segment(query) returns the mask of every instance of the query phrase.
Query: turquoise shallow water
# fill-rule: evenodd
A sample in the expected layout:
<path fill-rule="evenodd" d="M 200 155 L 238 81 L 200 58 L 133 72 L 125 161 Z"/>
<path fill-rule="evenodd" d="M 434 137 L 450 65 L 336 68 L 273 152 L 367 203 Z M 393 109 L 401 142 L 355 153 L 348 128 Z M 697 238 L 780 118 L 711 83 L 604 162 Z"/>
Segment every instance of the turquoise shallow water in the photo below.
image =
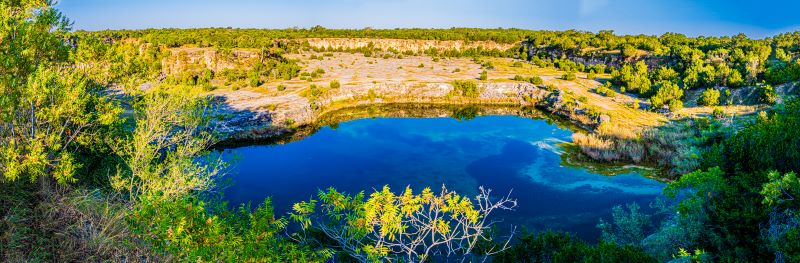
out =
<path fill-rule="evenodd" d="M 223 157 L 230 159 L 235 156 L 230 177 L 232 184 L 225 191 L 225 199 L 234 204 L 251 202 L 257 204 L 270 195 L 278 212 L 287 212 L 293 203 L 315 196 L 317 190 L 331 187 L 350 192 L 375 189 L 388 185 L 400 192 L 408 184 L 418 191 L 427 186 L 437 189 L 444 185 L 463 194 L 474 195 L 480 185 L 490 188 L 497 194 L 511 193 L 519 202 L 518 210 L 495 215 L 504 220 L 502 224 L 511 224 L 537 230 L 549 229 L 571 231 L 588 240 L 596 240 L 600 233 L 595 226 L 600 218 L 609 218 L 612 206 L 634 202 L 645 208 L 662 191 L 664 184 L 633 173 L 605 176 L 593 173 L 585 169 L 562 165 L 560 143 L 570 141 L 572 132 L 543 120 L 509 116 L 484 116 L 465 121 L 448 118 L 383 118 L 363 119 L 340 123 L 336 129 L 325 127 L 316 133 L 302 140 L 281 145 L 255 145 L 223 150 Z"/>

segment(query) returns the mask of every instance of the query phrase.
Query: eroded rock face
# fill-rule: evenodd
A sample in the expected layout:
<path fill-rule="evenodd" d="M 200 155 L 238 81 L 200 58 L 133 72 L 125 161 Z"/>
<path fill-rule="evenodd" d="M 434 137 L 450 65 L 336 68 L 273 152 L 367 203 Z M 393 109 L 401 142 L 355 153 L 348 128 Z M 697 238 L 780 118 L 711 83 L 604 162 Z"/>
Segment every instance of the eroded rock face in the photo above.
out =
<path fill-rule="evenodd" d="M 299 41 L 307 41 L 309 45 L 315 48 L 342 49 L 353 49 L 371 47 L 386 51 L 391 50 L 395 50 L 401 52 L 411 51 L 412 52 L 422 52 L 432 48 L 440 51 L 449 50 L 462 50 L 474 48 L 505 50 L 518 46 L 520 44 L 504 44 L 488 41 L 474 41 L 468 42 L 462 41 L 440 40 L 425 40 L 403 39 L 376 39 L 354 38 L 307 38 Z"/>
<path fill-rule="evenodd" d="M 216 104 L 214 111 L 218 131 L 227 139 L 254 139 L 273 136 L 287 130 L 287 127 L 313 123 L 324 113 L 344 107 L 350 107 L 374 104 L 399 103 L 430 103 L 463 104 L 477 103 L 531 106 L 538 102 L 543 102 L 551 93 L 530 83 L 507 82 L 507 83 L 479 83 L 480 94 L 476 98 L 459 97 L 451 94 L 454 88 L 450 83 L 376 83 L 351 86 L 331 90 L 312 101 L 307 98 L 292 94 L 274 97 L 250 91 L 236 91 L 222 94 L 215 100 Z M 264 107 L 264 105 L 279 105 L 273 108 Z"/>
<path fill-rule="evenodd" d="M 173 74 L 195 69 L 208 69 L 217 72 L 227 69 L 240 68 L 249 68 L 260 59 L 260 53 L 254 50 L 238 49 L 223 52 L 213 48 L 177 48 L 169 50 L 171 55 L 162 60 L 162 72 L 165 74 Z"/>

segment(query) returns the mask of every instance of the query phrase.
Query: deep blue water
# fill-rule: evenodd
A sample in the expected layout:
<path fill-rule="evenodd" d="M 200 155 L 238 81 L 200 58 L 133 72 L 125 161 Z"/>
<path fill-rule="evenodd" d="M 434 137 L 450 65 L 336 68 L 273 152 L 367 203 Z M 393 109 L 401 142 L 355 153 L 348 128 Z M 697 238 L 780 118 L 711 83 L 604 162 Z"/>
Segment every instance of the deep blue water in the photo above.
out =
<path fill-rule="evenodd" d="M 231 176 L 232 185 L 225 190 L 225 199 L 234 204 L 247 203 L 258 204 L 271 195 L 277 212 L 287 212 L 293 203 L 314 197 L 318 189 L 330 187 L 353 193 L 364 190 L 368 193 L 387 184 L 399 193 L 409 184 L 416 192 L 427 186 L 437 191 L 444 184 L 450 189 L 471 196 L 475 195 L 479 186 L 491 188 L 495 194 L 505 194 L 512 190 L 512 197 L 517 198 L 519 205 L 515 211 L 494 215 L 504 220 L 502 224 L 512 224 L 534 230 L 554 229 L 573 232 L 588 240 L 596 240 L 600 233 L 595 226 L 600 218 L 610 219 L 611 207 L 636 201 L 644 208 L 662 191 L 664 184 L 633 173 L 610 176 L 595 174 L 585 169 L 563 166 L 560 156 L 562 150 L 557 144 L 571 140 L 572 132 L 542 120 L 510 116 L 482 116 L 465 122 L 450 118 L 384 118 L 364 119 L 340 123 L 336 129 L 325 127 L 316 133 L 302 140 L 281 145 L 257 145 L 224 150 L 224 157 L 234 159 Z"/>

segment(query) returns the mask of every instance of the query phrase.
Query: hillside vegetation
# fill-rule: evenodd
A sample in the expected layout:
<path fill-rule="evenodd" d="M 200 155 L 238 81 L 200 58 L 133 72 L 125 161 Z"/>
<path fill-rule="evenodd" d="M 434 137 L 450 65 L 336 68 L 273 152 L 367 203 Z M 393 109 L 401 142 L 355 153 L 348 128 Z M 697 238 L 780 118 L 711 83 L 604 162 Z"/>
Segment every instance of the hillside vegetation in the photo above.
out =
<path fill-rule="evenodd" d="M 0 1 L 0 216 L 0 262 L 142 261 L 251 262 L 353 262 L 451 260 L 513 262 L 740 262 L 800 262 L 800 179 L 800 102 L 787 88 L 800 79 L 800 33 L 787 33 L 764 39 L 750 39 L 744 36 L 692 38 L 670 32 L 661 36 L 618 36 L 612 32 L 536 31 L 513 29 L 456 29 L 331 30 L 323 28 L 274 30 L 242 29 L 166 29 L 72 32 L 68 19 L 47 1 Z M 332 69 L 308 68 L 309 61 L 327 61 L 341 53 L 360 54 L 348 65 L 335 65 L 343 71 L 351 64 L 394 61 L 423 72 L 441 60 L 459 58 L 464 67 L 446 68 L 445 102 L 480 98 L 489 84 L 510 83 L 529 93 L 511 95 L 533 105 L 533 91 L 553 101 L 545 106 L 576 121 L 592 120 L 592 133 L 575 138 L 588 157 L 609 162 L 641 162 L 674 166 L 664 198 L 653 202 L 654 214 L 647 214 L 635 204 L 614 207 L 612 217 L 597 222 L 602 238 L 596 245 L 566 233 L 544 232 L 500 233 L 490 227 L 500 211 L 515 209 L 517 200 L 482 189 L 477 197 L 464 196 L 447 189 L 384 189 L 350 194 L 327 188 L 309 200 L 298 200 L 288 215 L 275 214 L 270 198 L 255 206 L 229 207 L 218 191 L 228 164 L 207 150 L 221 139 L 219 122 L 230 116 L 210 114 L 220 106 L 212 96 L 250 94 L 264 102 L 295 98 L 312 111 L 341 102 L 329 97 L 349 90 L 350 80 L 330 78 Z M 352 49 L 312 47 L 305 38 L 352 38 L 483 41 L 515 45 L 508 49 L 430 49 L 420 52 L 380 49 L 369 45 Z M 733 118 L 725 112 L 735 108 L 729 97 L 739 89 L 753 90 L 760 106 L 745 117 Z M 700 103 L 712 109 L 711 115 L 701 111 L 680 115 L 687 92 L 702 91 Z M 372 89 L 362 89 L 366 102 L 381 99 Z M 294 119 L 283 119 L 281 125 L 292 128 Z M 261 104 L 268 112 L 279 105 Z"/>

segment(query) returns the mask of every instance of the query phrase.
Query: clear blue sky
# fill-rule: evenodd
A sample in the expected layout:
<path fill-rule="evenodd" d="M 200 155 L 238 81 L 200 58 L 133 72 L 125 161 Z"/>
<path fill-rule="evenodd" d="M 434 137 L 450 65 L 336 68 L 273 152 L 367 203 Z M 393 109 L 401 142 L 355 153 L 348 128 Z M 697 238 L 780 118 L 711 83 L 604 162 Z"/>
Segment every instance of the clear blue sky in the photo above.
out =
<path fill-rule="evenodd" d="M 262 0 L 229 0 L 225 1 L 193 0 L 63 0 L 56 6 L 74 21 L 74 29 L 96 30 L 103 29 L 130 29 L 174 27 L 181 28 L 214 27 L 270 28 L 307 27 L 319 25 L 329 28 L 384 28 L 413 27 L 436 28 L 462 27 L 546 29 L 551 30 L 576 29 L 594 31 L 608 28 L 622 34 L 661 34 L 665 32 L 676 32 L 691 35 L 732 35 L 740 32 L 757 38 L 800 29 L 800 0 L 767 0 L 755 1 L 721 0 L 698 1 L 680 0 L 471 0 Z"/>

